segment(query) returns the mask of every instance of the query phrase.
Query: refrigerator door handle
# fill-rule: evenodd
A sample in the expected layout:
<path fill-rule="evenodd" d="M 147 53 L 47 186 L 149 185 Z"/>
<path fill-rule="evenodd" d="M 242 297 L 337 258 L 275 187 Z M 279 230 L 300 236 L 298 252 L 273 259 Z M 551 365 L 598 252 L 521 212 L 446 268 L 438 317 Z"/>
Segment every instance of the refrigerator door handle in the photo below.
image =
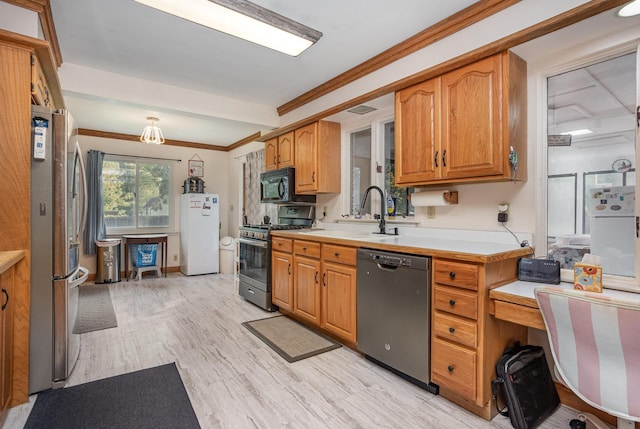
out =
<path fill-rule="evenodd" d="M 84 232 L 86 224 L 87 214 L 88 209 L 87 196 L 87 182 L 85 166 L 80 147 L 77 141 L 75 144 L 75 158 L 74 163 L 78 164 L 80 168 L 81 181 L 82 187 L 82 210 L 80 218 L 80 223 L 76 227 L 76 236 L 74 241 L 80 241 Z M 75 176 L 73 182 L 75 187 L 76 180 Z M 76 170 L 74 167 L 74 176 L 76 175 Z M 75 193 L 77 194 L 77 189 Z"/>
<path fill-rule="evenodd" d="M 79 266 L 75 273 L 71 277 L 69 284 L 70 287 L 75 287 L 80 285 L 86 281 L 89 275 L 89 271 L 86 267 Z M 82 273 L 81 275 L 79 274 Z"/>

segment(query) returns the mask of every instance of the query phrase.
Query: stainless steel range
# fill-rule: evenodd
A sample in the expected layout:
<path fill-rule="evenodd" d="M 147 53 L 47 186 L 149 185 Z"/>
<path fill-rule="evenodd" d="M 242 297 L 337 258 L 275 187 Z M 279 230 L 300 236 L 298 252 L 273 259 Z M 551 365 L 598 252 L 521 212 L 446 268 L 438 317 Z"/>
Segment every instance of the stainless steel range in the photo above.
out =
<path fill-rule="evenodd" d="M 239 240 L 240 249 L 239 254 L 239 294 L 249 301 L 268 311 L 277 311 L 278 307 L 272 304 L 271 237 L 271 231 L 278 230 L 311 228 L 315 214 L 315 205 L 281 205 L 278 209 L 278 224 L 244 225 L 240 227 Z"/>

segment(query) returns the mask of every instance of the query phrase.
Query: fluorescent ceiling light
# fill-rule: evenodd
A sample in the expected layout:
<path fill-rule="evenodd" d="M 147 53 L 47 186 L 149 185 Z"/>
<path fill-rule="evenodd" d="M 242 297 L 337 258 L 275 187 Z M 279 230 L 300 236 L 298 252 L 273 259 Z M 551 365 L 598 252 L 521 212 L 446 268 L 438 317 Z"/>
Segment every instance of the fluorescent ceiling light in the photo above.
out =
<path fill-rule="evenodd" d="M 247 1 L 234 0 L 136 0 L 137 2 L 196 23 L 293 56 L 297 56 L 314 43 L 318 41 L 322 33 Z"/>
<path fill-rule="evenodd" d="M 631 2 L 622 7 L 618 12 L 618 16 L 623 17 L 629 17 L 634 16 L 640 14 L 640 0 L 635 0 Z"/>
<path fill-rule="evenodd" d="M 570 131 L 566 132 L 560 134 L 562 135 L 566 135 L 577 136 L 585 135 L 593 133 L 593 131 L 589 129 L 579 129 L 577 130 Z"/>

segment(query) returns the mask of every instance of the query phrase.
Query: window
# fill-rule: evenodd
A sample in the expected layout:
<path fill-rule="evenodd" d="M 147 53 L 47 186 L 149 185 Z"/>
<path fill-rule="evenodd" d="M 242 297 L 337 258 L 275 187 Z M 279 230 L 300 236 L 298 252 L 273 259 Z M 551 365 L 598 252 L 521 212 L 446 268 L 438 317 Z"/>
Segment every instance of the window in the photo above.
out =
<path fill-rule="evenodd" d="M 112 155 L 106 155 L 103 162 L 103 174 L 102 178 L 104 198 L 103 208 L 106 227 L 108 233 L 125 230 L 137 230 L 166 229 L 172 227 L 171 186 L 171 164 L 166 161 L 152 160 L 137 158 L 130 158 Z"/>
<path fill-rule="evenodd" d="M 547 78 L 547 228 L 548 256 L 559 261 L 564 269 L 563 279 L 572 280 L 572 267 L 586 252 L 602 257 L 605 287 L 637 288 L 636 245 L 636 208 L 637 183 L 635 168 L 638 157 L 636 153 L 636 102 L 638 98 L 636 56 L 634 52 L 570 70 Z"/>
<path fill-rule="evenodd" d="M 361 210 L 361 203 L 366 189 L 374 184 L 384 190 L 385 198 L 390 199 L 395 204 L 387 204 L 387 215 L 395 213 L 395 216 L 404 216 L 413 215 L 413 207 L 408 200 L 410 189 L 395 187 L 395 155 L 394 120 L 384 120 L 379 122 L 373 121 L 363 128 L 357 129 L 349 133 L 349 188 L 350 192 L 349 213 L 353 216 L 358 209 L 365 213 L 377 214 L 380 202 L 374 203 L 379 197 L 377 193 L 373 193 L 367 200 L 365 207 Z"/>

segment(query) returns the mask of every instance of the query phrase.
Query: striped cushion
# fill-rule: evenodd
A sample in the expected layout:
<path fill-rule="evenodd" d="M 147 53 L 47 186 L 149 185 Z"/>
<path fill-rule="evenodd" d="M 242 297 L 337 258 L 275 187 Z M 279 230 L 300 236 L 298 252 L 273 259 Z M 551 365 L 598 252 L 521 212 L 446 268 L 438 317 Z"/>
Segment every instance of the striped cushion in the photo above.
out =
<path fill-rule="evenodd" d="M 551 287 L 537 287 L 534 292 L 544 319 L 554 360 L 559 373 L 569 388 L 588 403 L 615 416 L 640 422 L 640 299 L 624 299 L 608 297 L 602 294 Z"/>

